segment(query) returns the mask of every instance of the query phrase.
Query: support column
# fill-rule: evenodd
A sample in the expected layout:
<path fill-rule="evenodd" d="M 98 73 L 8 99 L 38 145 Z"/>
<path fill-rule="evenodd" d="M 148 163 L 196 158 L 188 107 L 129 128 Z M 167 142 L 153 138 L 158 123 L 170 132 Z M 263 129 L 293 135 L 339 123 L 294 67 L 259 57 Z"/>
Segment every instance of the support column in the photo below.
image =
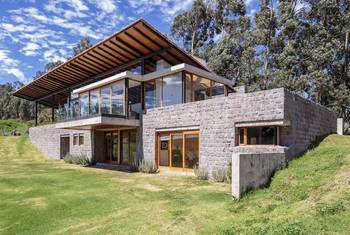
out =
<path fill-rule="evenodd" d="M 52 106 L 51 111 L 51 121 L 54 122 L 55 120 L 55 110 Z"/>
<path fill-rule="evenodd" d="M 38 122 L 38 116 L 37 118 L 38 110 L 38 103 L 39 102 L 35 101 L 35 126 L 37 126 Z"/>
<path fill-rule="evenodd" d="M 145 86 L 144 82 L 141 82 L 141 109 L 143 113 L 145 109 Z M 141 75 L 144 75 L 145 73 L 145 60 L 142 60 L 141 65 Z"/>

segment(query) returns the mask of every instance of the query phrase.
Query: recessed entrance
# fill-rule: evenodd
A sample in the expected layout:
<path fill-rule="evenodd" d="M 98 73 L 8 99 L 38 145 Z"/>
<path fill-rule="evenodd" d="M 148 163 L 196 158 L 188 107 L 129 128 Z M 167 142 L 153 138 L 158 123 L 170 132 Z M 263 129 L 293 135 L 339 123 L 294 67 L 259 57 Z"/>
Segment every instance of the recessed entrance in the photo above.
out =
<path fill-rule="evenodd" d="M 168 168 L 176 170 L 190 171 L 198 166 L 199 158 L 199 131 L 176 131 L 170 132 L 158 133 L 157 138 L 157 155 L 156 160 L 159 168 Z"/>
<path fill-rule="evenodd" d="M 105 144 L 105 162 L 109 163 L 127 165 L 131 165 L 136 158 L 136 130 L 115 130 L 117 131 L 105 132 L 104 142 Z"/>
<path fill-rule="evenodd" d="M 70 139 L 69 135 L 65 136 L 61 136 L 60 139 L 60 159 L 63 159 L 70 151 Z"/>

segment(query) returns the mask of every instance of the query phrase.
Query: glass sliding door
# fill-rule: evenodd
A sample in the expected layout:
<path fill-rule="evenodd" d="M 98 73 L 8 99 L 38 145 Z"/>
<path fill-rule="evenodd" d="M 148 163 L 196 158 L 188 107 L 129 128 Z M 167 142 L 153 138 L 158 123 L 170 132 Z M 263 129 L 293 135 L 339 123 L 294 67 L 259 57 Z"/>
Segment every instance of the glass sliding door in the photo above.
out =
<path fill-rule="evenodd" d="M 172 134 L 171 137 L 171 166 L 174 167 L 183 167 L 183 135 L 181 134 Z"/>
<path fill-rule="evenodd" d="M 185 160 L 184 167 L 186 168 L 190 168 L 192 169 L 197 166 L 199 159 L 199 137 L 198 133 L 192 133 L 188 134 L 184 134 L 185 140 Z"/>
<path fill-rule="evenodd" d="M 125 131 L 121 131 L 121 164 L 127 165 L 131 165 L 136 159 L 136 153 L 137 149 L 136 142 L 136 131 L 134 130 L 123 130 Z"/>
<path fill-rule="evenodd" d="M 108 162 L 115 163 L 119 163 L 119 138 L 118 131 L 114 131 L 116 132 L 106 132 L 105 135 L 105 161 Z"/>
<path fill-rule="evenodd" d="M 198 166 L 199 158 L 199 131 L 183 131 L 181 132 L 171 132 L 158 134 L 157 153 L 157 161 L 159 167 L 164 167 L 178 169 L 186 171 L 187 170 L 192 170 Z"/>

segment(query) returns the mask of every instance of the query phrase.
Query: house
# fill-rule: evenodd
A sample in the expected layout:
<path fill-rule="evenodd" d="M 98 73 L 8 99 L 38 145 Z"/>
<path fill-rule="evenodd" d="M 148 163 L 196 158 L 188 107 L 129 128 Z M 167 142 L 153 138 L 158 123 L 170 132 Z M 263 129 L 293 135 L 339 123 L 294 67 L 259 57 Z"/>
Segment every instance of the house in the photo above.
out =
<path fill-rule="evenodd" d="M 214 170 L 227 167 L 232 164 L 234 178 L 233 183 L 238 196 L 251 187 L 255 187 L 265 183 L 276 168 L 283 167 L 292 158 L 305 151 L 316 138 L 336 131 L 336 115 L 324 107 L 303 98 L 284 89 L 277 89 L 247 93 L 244 87 L 235 87 L 234 83 L 211 72 L 202 61 L 189 55 L 142 18 L 38 78 L 15 92 L 15 96 L 36 102 L 36 111 L 39 103 L 53 108 L 52 117 L 56 124 L 30 128 L 29 132 L 32 142 L 46 154 L 56 159 L 62 159 L 67 153 L 76 154 L 85 154 L 96 163 L 106 163 L 126 167 L 142 159 L 154 162 L 160 170 L 171 170 L 190 172 L 196 167 L 203 168 L 210 176 Z"/>

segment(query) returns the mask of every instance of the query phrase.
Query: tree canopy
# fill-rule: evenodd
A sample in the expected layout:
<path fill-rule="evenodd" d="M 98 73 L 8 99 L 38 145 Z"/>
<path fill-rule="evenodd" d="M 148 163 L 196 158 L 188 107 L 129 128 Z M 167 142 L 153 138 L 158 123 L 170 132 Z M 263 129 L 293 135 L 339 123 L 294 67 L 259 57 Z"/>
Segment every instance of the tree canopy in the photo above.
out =
<path fill-rule="evenodd" d="M 191 9 L 175 16 L 172 26 L 172 34 L 175 40 L 183 42 L 185 49 L 206 59 L 210 68 L 218 74 L 235 81 L 239 85 L 247 85 L 249 90 L 259 90 L 283 87 L 334 110 L 340 116 L 350 122 L 350 78 L 349 65 L 350 1 L 300 0 L 288 0 L 282 1 L 260 0 L 259 9 L 252 15 L 247 14 L 244 0 L 196 0 Z"/>

